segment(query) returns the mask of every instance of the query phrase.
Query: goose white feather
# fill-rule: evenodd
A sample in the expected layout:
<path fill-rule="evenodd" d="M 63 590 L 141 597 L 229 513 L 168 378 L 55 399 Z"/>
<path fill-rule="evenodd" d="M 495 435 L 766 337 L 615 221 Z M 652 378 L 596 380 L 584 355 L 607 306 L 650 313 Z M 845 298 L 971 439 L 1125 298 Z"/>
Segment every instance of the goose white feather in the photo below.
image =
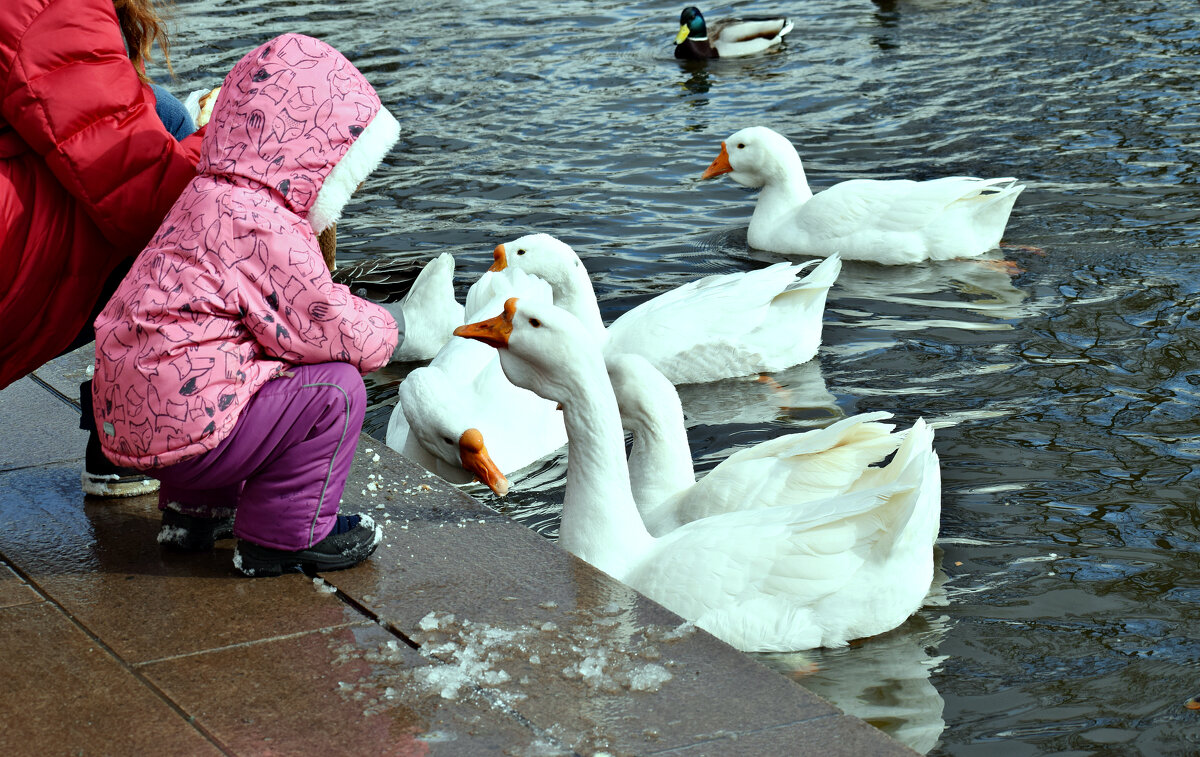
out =
<path fill-rule="evenodd" d="M 811 360 L 820 345 L 823 312 L 827 296 L 842 267 L 838 257 L 798 264 L 783 262 L 762 269 L 705 277 L 661 294 L 624 313 L 605 329 L 590 277 L 580 258 L 570 246 L 548 234 L 530 234 L 495 248 L 493 270 L 514 267 L 548 281 L 553 291 L 555 304 L 576 315 L 602 342 L 607 355 L 630 353 L 644 356 L 674 384 L 699 383 L 755 373 L 777 371 Z"/>
<path fill-rule="evenodd" d="M 1026 188 L 1013 178 L 946 177 L 927 181 L 897 180 L 853 180 L 841 182 L 814 195 L 808 185 L 802 163 L 788 139 L 766 127 L 751 127 L 738 131 L 722 143 L 721 152 L 701 177 L 706 179 L 725 174 L 741 185 L 761 189 L 749 226 L 747 241 L 751 247 L 787 255 L 820 256 L 839 254 L 846 260 L 863 260 L 886 264 L 906 264 L 924 261 L 977 256 L 998 246 L 1017 196 Z"/>
<path fill-rule="evenodd" d="M 555 404 L 511 383 L 503 374 L 496 351 L 471 340 L 451 339 L 428 364 L 410 372 L 398 387 L 398 401 L 389 419 L 385 440 L 390 447 L 454 484 L 465 484 L 478 479 L 502 496 L 508 491 L 505 477 L 566 444 L 565 427 Z M 467 295 L 467 312 L 478 318 L 480 313 L 498 311 L 508 297 L 520 296 L 531 301 L 551 301 L 550 287 L 544 282 L 514 269 L 506 272 L 487 272 L 472 286 Z"/>
<path fill-rule="evenodd" d="M 570 448 L 559 545 L 742 650 L 778 651 L 842 645 L 852 639 L 878 634 L 897 626 L 919 607 L 932 581 L 932 541 L 937 529 L 940 503 L 923 495 L 921 481 L 937 475 L 936 460 L 922 453 L 932 432 L 921 422 L 913 426 L 891 464 L 862 489 L 809 503 L 727 513 L 694 520 L 656 539 L 643 526 L 631 491 L 617 401 L 607 377 L 603 351 L 577 319 L 559 308 L 511 299 L 500 316 L 456 329 L 456 333 L 498 347 L 504 373 L 516 384 L 562 404 Z"/>
<path fill-rule="evenodd" d="M 404 328 L 403 337 L 393 352 L 392 362 L 430 360 L 450 340 L 453 330 L 465 321 L 464 307 L 455 298 L 453 283 L 455 263 L 451 253 L 442 253 L 425 265 L 404 297 L 397 303 L 383 303 L 382 306 L 390 312 Z"/>
<path fill-rule="evenodd" d="M 657 537 L 689 521 L 721 513 L 793 504 L 844 494 L 876 474 L 872 466 L 896 451 L 904 436 L 893 425 L 879 422 L 892 417 L 887 411 L 861 414 L 837 421 L 826 428 L 785 435 L 735 452 L 697 482 L 680 402 L 673 386 L 647 361 L 633 354 L 607 360 L 608 374 L 618 401 L 623 427 L 633 435 L 628 459 L 631 488 L 648 531 Z M 940 499 L 939 482 L 935 480 L 922 482 L 931 497 Z M 935 456 L 931 444 L 923 453 Z"/>

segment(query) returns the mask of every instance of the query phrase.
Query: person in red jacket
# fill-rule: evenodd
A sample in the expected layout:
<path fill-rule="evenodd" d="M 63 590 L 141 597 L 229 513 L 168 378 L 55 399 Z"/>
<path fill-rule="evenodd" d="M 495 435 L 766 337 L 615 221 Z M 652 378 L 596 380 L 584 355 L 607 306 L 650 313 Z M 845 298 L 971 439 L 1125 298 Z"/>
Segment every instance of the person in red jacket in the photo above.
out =
<path fill-rule="evenodd" d="M 141 65 L 155 39 L 162 47 L 166 38 L 152 0 L 54 0 L 4 0 L 0 5 L 0 324 L 0 389 L 57 356 L 93 340 L 92 322 L 131 263 L 152 236 L 185 185 L 193 178 L 199 156 L 200 132 L 180 142 L 168 133 L 156 112 L 157 99 Z M 154 490 L 158 483 L 141 473 L 117 468 L 105 459 L 92 432 L 83 479 L 86 493 L 124 497 Z M 90 387 L 82 387 L 84 428 L 90 425 Z"/>

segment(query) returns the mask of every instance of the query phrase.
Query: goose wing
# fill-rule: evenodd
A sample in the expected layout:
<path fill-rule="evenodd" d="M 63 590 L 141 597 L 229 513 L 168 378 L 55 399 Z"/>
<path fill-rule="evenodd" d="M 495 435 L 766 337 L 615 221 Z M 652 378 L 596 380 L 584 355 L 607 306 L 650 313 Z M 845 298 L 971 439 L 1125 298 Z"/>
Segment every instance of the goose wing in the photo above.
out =
<path fill-rule="evenodd" d="M 766 350 L 785 348 L 790 342 L 767 344 L 748 337 L 779 314 L 772 307 L 777 297 L 798 286 L 797 276 L 820 260 L 799 264 L 781 263 L 753 271 L 709 276 L 673 289 L 641 304 L 622 315 L 608 327 L 607 354 L 627 352 L 643 355 L 674 383 L 686 383 L 740 375 L 759 370 L 773 362 Z M 784 326 L 794 329 L 820 327 L 819 312 L 815 323 L 791 323 Z"/>
<path fill-rule="evenodd" d="M 879 563 L 920 500 L 916 482 L 900 482 L 798 505 L 729 513 L 688 523 L 661 538 L 626 580 L 629 584 L 743 650 L 793 650 L 846 641 L 830 631 L 819 612 L 820 604 L 835 600 L 869 564 Z"/>
<path fill-rule="evenodd" d="M 736 452 L 690 487 L 676 494 L 652 512 L 657 522 L 646 524 L 652 533 L 661 533 L 688 522 L 720 513 L 796 504 L 831 497 L 848 491 L 868 470 L 873 463 L 879 463 L 896 450 L 904 437 L 903 433 L 893 433 L 894 425 L 878 422 L 890 417 L 890 413 L 878 412 L 852 416 L 822 429 L 783 436 Z"/>
<path fill-rule="evenodd" d="M 817 193 L 800 207 L 796 214 L 798 223 L 818 237 L 833 238 L 852 236 L 866 229 L 886 233 L 915 231 L 934 223 L 954 203 L 983 195 L 996 186 L 1014 181 L 1010 178 L 988 180 L 971 177 L 945 177 L 928 181 L 855 179 L 842 182 Z"/>

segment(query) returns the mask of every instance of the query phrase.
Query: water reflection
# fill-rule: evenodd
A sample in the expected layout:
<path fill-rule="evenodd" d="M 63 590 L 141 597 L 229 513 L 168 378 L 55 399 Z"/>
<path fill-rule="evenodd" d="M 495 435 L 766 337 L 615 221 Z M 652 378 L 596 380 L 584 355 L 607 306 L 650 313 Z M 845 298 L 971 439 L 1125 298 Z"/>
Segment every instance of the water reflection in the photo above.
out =
<path fill-rule="evenodd" d="M 690 93 L 699 95 L 706 94 L 711 87 L 708 70 L 708 61 L 681 61 L 680 66 L 681 70 L 688 74 L 687 79 L 682 82 L 682 86 Z M 707 99 L 698 98 L 689 101 L 690 105 L 694 107 L 704 106 L 708 103 Z"/>
<path fill-rule="evenodd" d="M 741 377 L 703 384 L 681 385 L 677 389 L 688 426 L 751 425 L 794 419 L 814 425 L 826 425 L 843 416 L 836 406 L 836 397 L 827 390 L 818 361 L 810 361 L 773 374 Z"/>
<path fill-rule="evenodd" d="M 922 613 L 892 632 L 853 643 L 846 648 L 786 654 L 760 654 L 755 656 L 770 667 L 788 675 L 846 712 L 869 722 L 922 754 L 930 752 L 937 744 L 946 724 L 943 715 L 945 701 L 930 678 L 948 658 L 937 653 L 951 626 L 948 616 L 936 614 L 934 609 L 949 603 L 944 586 L 947 576 L 937 569 L 933 586 Z"/>

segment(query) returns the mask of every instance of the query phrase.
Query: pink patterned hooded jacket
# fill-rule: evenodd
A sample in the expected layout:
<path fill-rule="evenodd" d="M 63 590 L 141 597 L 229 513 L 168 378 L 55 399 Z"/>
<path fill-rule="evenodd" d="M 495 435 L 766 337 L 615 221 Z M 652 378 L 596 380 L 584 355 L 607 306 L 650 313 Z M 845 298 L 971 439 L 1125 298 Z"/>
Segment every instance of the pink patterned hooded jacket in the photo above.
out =
<path fill-rule="evenodd" d="M 165 466 L 211 450 L 229 434 L 246 403 L 262 385 L 295 364 L 348 361 L 365 374 L 386 365 L 398 341 L 398 325 L 384 308 L 351 295 L 346 286 L 332 283 L 315 235 L 336 221 L 352 193 L 398 139 L 399 126 L 360 72 L 336 50 L 317 39 L 290 33 L 276 38 L 246 55 L 226 76 L 204 138 L 196 178 L 187 186 L 96 322 L 96 361 L 93 392 L 97 429 L 106 454 L 117 464 L 143 469 Z"/>

